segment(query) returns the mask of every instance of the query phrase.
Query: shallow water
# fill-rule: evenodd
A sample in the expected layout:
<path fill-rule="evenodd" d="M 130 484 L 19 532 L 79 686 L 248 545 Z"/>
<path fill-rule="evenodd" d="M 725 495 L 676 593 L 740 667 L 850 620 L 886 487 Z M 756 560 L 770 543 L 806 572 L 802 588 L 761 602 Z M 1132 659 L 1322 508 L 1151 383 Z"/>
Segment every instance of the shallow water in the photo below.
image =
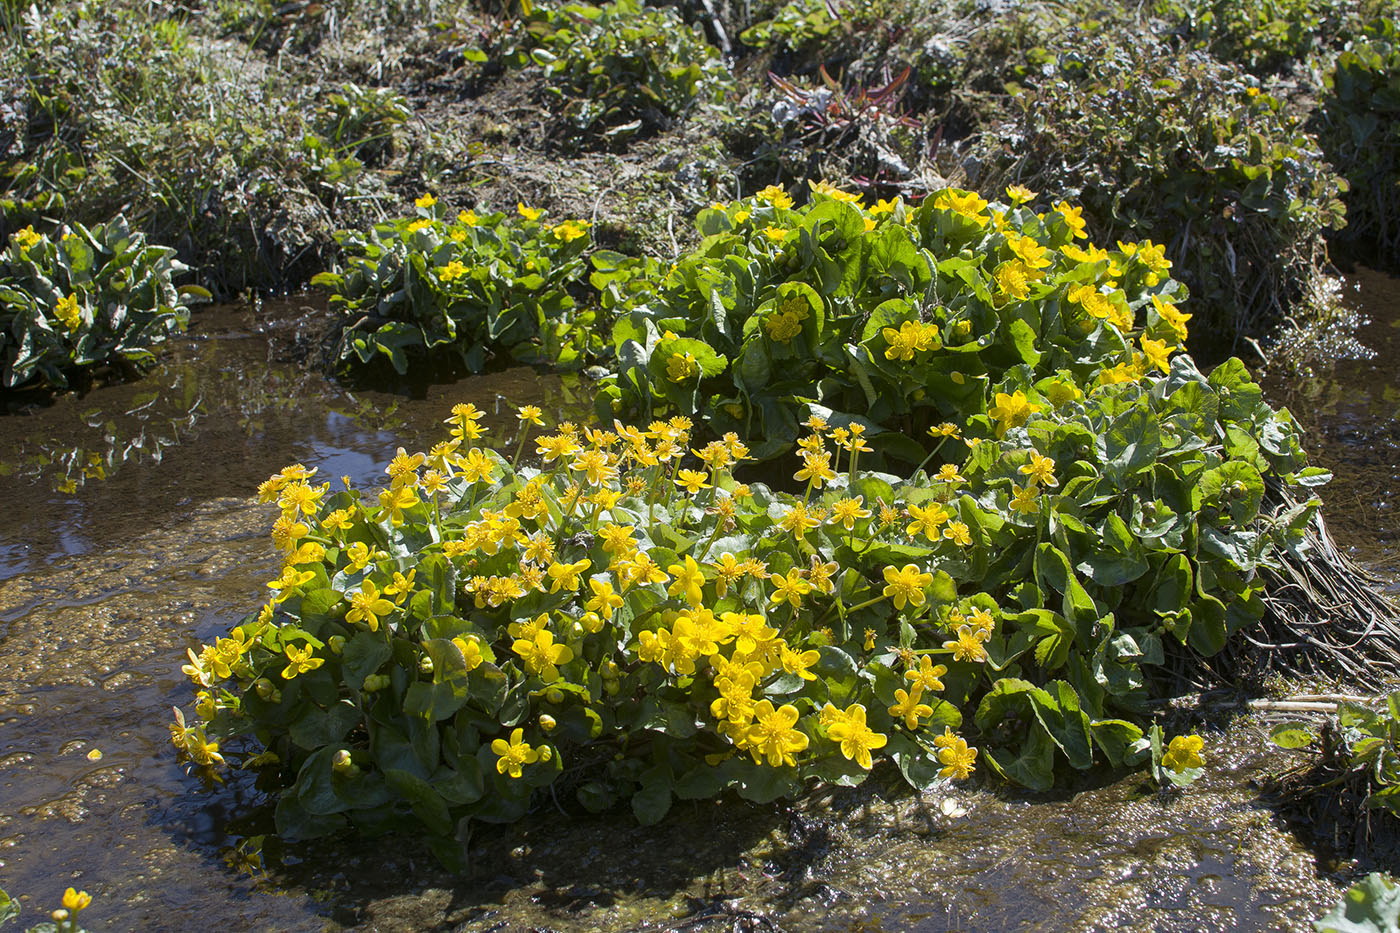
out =
<path fill-rule="evenodd" d="M 1225 929 L 1301 929 L 1339 890 L 1337 880 L 1318 875 L 1312 855 L 1258 803 L 1250 782 L 1281 762 L 1263 749 L 1261 726 L 1242 720 L 1208 741 L 1218 751 L 1206 778 L 1175 799 L 1144 792 L 1140 775 L 1044 799 L 984 788 L 957 790 L 947 816 L 936 798 L 882 797 L 875 786 L 781 808 L 735 802 L 682 805 L 660 827 L 639 828 L 627 814 L 567 820 L 551 811 L 473 840 L 474 876 L 452 879 L 409 839 L 267 849 L 268 877 L 257 880 L 224 862 L 236 842 L 267 827 L 268 813 L 246 783 L 203 791 L 175 766 L 166 730 L 170 706 L 190 699 L 180 666 L 184 649 L 211 638 L 253 608 L 275 562 L 265 538 L 271 516 L 249 498 L 257 483 L 288 462 L 302 461 L 331 479 L 375 480 L 396 447 L 420 448 L 439 438 L 440 421 L 458 400 L 493 411 L 500 396 L 558 413 L 588 409 L 587 387 L 524 369 L 398 392 L 348 390 L 291 361 L 325 317 L 294 302 L 249 309 L 206 309 L 149 377 L 32 409 L 15 399 L 0 423 L 0 500 L 11 505 L 0 543 L 0 885 L 23 898 L 27 920 L 43 914 L 70 883 L 97 896 L 85 918 L 93 929 L 369 929 L 715 929 L 940 930 Z M 1333 529 L 1358 557 L 1395 570 L 1400 522 L 1388 505 L 1397 476 L 1395 367 L 1400 363 L 1400 290 L 1393 280 L 1361 275 L 1365 295 L 1387 296 L 1388 320 L 1373 306 L 1366 339 L 1381 355 L 1306 382 L 1287 401 L 1310 428 L 1319 460 L 1339 473 L 1326 495 Z M 509 438 L 508 409 L 492 425 Z M 105 479 L 88 461 L 97 452 Z"/>

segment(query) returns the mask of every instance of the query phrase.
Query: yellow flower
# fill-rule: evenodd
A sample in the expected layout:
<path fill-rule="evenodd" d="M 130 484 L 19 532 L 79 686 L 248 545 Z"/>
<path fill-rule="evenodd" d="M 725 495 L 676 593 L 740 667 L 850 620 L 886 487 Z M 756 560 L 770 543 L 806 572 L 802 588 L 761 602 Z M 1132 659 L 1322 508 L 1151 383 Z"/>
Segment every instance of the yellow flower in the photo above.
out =
<path fill-rule="evenodd" d="M 781 311 L 774 310 L 765 315 L 763 319 L 763 326 L 772 340 L 782 343 L 787 343 L 802 332 L 802 321 L 796 315 Z"/>
<path fill-rule="evenodd" d="M 517 417 L 523 424 L 526 423 L 541 427 L 544 425 L 541 417 L 542 413 L 539 407 L 531 405 L 525 405 L 518 410 Z"/>
<path fill-rule="evenodd" d="M 941 664 L 936 664 L 926 655 L 920 658 L 920 667 L 906 670 L 905 679 L 910 681 L 915 693 L 943 691 L 944 686 L 940 678 L 947 673 L 947 667 Z"/>
<path fill-rule="evenodd" d="M 43 236 L 35 232 L 31 224 L 13 235 L 13 239 L 21 251 L 26 251 L 36 245 L 43 240 Z"/>
<path fill-rule="evenodd" d="M 523 740 L 523 728 L 515 728 L 511 734 L 509 742 L 498 738 L 491 742 L 491 751 L 498 756 L 497 769 L 499 774 L 507 774 L 512 778 L 521 778 L 523 765 L 535 763 L 540 760 L 540 753 Z"/>
<path fill-rule="evenodd" d="M 863 507 L 863 496 L 858 496 L 853 499 L 849 498 L 843 498 L 832 504 L 830 521 L 834 524 L 838 524 L 844 527 L 848 532 L 853 530 L 856 521 L 872 517 L 872 512 Z"/>
<path fill-rule="evenodd" d="M 437 203 L 437 199 L 430 193 L 423 195 L 415 200 L 415 206 L 421 209 L 428 209 L 432 207 Z"/>
<path fill-rule="evenodd" d="M 546 683 L 551 683 L 559 679 L 558 665 L 567 663 L 575 658 L 573 652 L 567 645 L 555 644 L 553 634 L 545 629 L 536 633 L 532 639 L 516 639 L 512 645 L 512 651 L 522 659 L 528 672 L 539 677 Z"/>
<path fill-rule="evenodd" d="M 412 222 L 406 228 L 407 233 L 412 234 L 433 228 L 432 220 L 424 219 L 420 219 Z"/>
<path fill-rule="evenodd" d="M 808 736 L 793 727 L 800 716 L 795 706 L 787 704 L 775 709 L 771 701 L 764 699 L 754 706 L 754 723 L 744 731 L 744 740 L 755 762 L 766 760 L 770 766 L 795 765 L 795 754 L 807 748 L 809 741 Z"/>
<path fill-rule="evenodd" d="M 781 243 L 786 239 L 788 231 L 783 228 L 769 224 L 763 231 L 764 234 L 770 242 Z"/>
<path fill-rule="evenodd" d="M 373 582 L 365 579 L 361 584 L 360 592 L 350 594 L 347 598 L 352 607 L 346 616 L 346 620 L 351 623 L 364 622 L 372 632 L 378 629 L 380 618 L 394 611 L 394 603 L 384 598 Z"/>
<path fill-rule="evenodd" d="M 1030 462 L 1021 466 L 1018 472 L 1031 478 L 1031 482 L 1052 488 L 1058 486 L 1058 480 L 1054 477 L 1055 461 L 1051 458 L 1042 455 L 1032 450 Z"/>
<path fill-rule="evenodd" d="M 974 221 L 980 226 L 985 227 L 989 219 L 985 214 L 987 202 L 975 193 L 946 188 L 935 197 L 934 206 L 958 214 Z"/>
<path fill-rule="evenodd" d="M 1085 230 L 1086 223 L 1082 218 L 1082 207 L 1072 207 L 1063 200 L 1055 205 L 1054 209 L 1063 219 L 1070 230 L 1073 239 L 1088 239 Z"/>
<path fill-rule="evenodd" d="M 1024 487 L 1013 483 L 1012 489 L 1013 493 L 1009 505 L 1012 510 L 1022 514 L 1036 514 L 1040 509 L 1037 501 L 1038 489 L 1033 482 Z"/>
<path fill-rule="evenodd" d="M 402 511 L 417 505 L 420 501 L 410 486 L 405 485 L 383 490 L 379 493 L 379 502 L 392 525 L 397 527 L 404 523 Z"/>
<path fill-rule="evenodd" d="M 528 221 L 536 221 L 544 213 L 543 209 L 527 207 L 518 201 L 517 208 L 519 215 Z"/>
<path fill-rule="evenodd" d="M 939 773 L 939 777 L 962 779 L 970 777 L 973 772 L 978 749 L 968 746 L 964 739 L 951 733 L 945 729 L 945 734 L 935 738 L 935 744 L 939 746 L 938 759 L 944 766 Z"/>
<path fill-rule="evenodd" d="M 456 260 L 452 260 L 445 266 L 438 270 L 437 276 L 440 281 L 445 282 L 452 282 L 465 276 L 469 270 L 462 262 Z"/>
<path fill-rule="evenodd" d="M 1026 299 L 1029 295 L 1028 281 L 1034 277 L 1033 272 L 1021 259 L 1004 263 L 997 267 L 994 278 L 1000 295 L 1007 296 L 1020 300 Z"/>
<path fill-rule="evenodd" d="M 561 588 L 571 592 L 578 590 L 580 583 L 580 575 L 591 566 L 592 562 L 588 558 L 569 564 L 554 563 L 549 566 L 547 572 L 551 582 L 550 593 L 557 593 Z"/>
<path fill-rule="evenodd" d="M 614 611 L 622 606 L 624 601 L 622 597 L 614 592 L 611 582 L 594 577 L 589 579 L 589 586 L 593 595 L 585 604 L 585 610 L 598 613 L 602 617 L 609 620 L 613 617 Z"/>
<path fill-rule="evenodd" d="M 313 650 L 309 645 L 300 649 L 293 645 L 287 645 L 284 650 L 289 662 L 280 674 L 284 680 L 292 680 L 300 674 L 315 670 L 324 664 L 324 659 L 313 657 Z"/>
<path fill-rule="evenodd" d="M 64 893 L 62 900 L 63 908 L 73 913 L 78 913 L 85 909 L 91 904 L 92 898 L 86 891 L 78 891 L 69 886 Z"/>
<path fill-rule="evenodd" d="M 672 577 L 672 581 L 667 591 L 671 596 L 683 596 L 691 606 L 697 606 L 701 603 L 703 596 L 704 575 L 700 567 L 690 555 L 686 555 L 682 564 L 672 564 L 667 567 L 667 571 Z"/>
<path fill-rule="evenodd" d="M 856 702 L 843 711 L 833 711 L 827 715 L 831 720 L 828 730 L 828 736 L 839 744 L 842 755 L 847 759 L 855 761 L 861 768 L 870 769 L 873 764 L 871 751 L 887 745 L 887 736 L 876 732 L 867 725 L 865 706 Z"/>
<path fill-rule="evenodd" d="M 478 225 L 479 219 L 472 209 L 460 211 L 457 218 L 458 222 L 468 227 L 474 227 Z"/>
<path fill-rule="evenodd" d="M 997 437 L 1003 436 L 1007 431 L 1025 424 L 1033 414 L 1043 411 L 1045 406 L 1029 401 L 1024 392 L 1018 390 L 1012 394 L 996 393 L 994 405 L 988 409 L 988 415 L 997 421 Z"/>
<path fill-rule="evenodd" d="M 829 182 L 824 180 L 815 182 L 809 180 L 808 184 L 813 194 L 837 201 L 859 205 L 861 199 L 860 195 L 842 191 Z"/>
<path fill-rule="evenodd" d="M 1190 769 L 1202 768 L 1204 764 L 1200 754 L 1205 742 L 1200 736 L 1194 735 L 1177 736 L 1172 739 L 1167 750 L 1162 759 L 1162 766 L 1178 774 Z"/>
<path fill-rule="evenodd" d="M 922 532 L 929 541 L 936 542 L 939 537 L 939 528 L 950 518 L 947 510 L 941 503 L 934 502 L 924 508 L 916 504 L 909 505 L 907 511 L 914 520 L 907 529 L 910 536 L 915 536 Z"/>
<path fill-rule="evenodd" d="M 1164 341 L 1155 340 L 1142 336 L 1139 342 L 1144 356 L 1150 365 L 1158 369 L 1163 373 L 1170 373 L 1170 356 L 1174 348 L 1168 347 Z"/>
<path fill-rule="evenodd" d="M 666 363 L 667 377 L 672 383 L 681 383 L 697 376 L 700 372 L 697 361 L 690 352 L 672 354 Z"/>
<path fill-rule="evenodd" d="M 564 242 L 571 242 L 586 235 L 588 223 L 583 221 L 568 220 L 552 227 L 551 231 L 555 237 Z"/>
<path fill-rule="evenodd" d="M 986 660 L 987 656 L 983 643 L 987 636 L 986 632 L 979 628 L 975 630 L 967 625 L 961 625 L 957 631 L 957 637 L 953 640 L 945 641 L 943 647 L 953 652 L 954 661 L 962 661 L 981 662 Z"/>
<path fill-rule="evenodd" d="M 888 710 L 891 716 L 897 719 L 903 719 L 907 729 L 913 731 L 918 729 L 920 724 L 920 718 L 932 716 L 934 708 L 921 702 L 921 689 L 916 685 L 912 693 L 899 688 L 895 691 L 896 703 L 890 706 Z"/>
<path fill-rule="evenodd" d="M 805 465 L 794 474 L 794 479 L 801 481 L 808 481 L 817 489 L 821 489 L 824 483 L 836 479 L 836 474 L 830 467 L 831 456 L 829 452 L 815 452 L 803 450 L 802 456 Z"/>
<path fill-rule="evenodd" d="M 60 299 L 55 308 L 55 315 L 70 332 L 75 331 L 81 326 L 82 320 L 78 305 L 77 294 L 70 294 Z"/>
<path fill-rule="evenodd" d="M 885 567 L 883 573 L 886 584 L 882 594 L 893 601 L 896 609 L 903 610 L 907 602 L 915 607 L 923 606 L 926 602 L 925 589 L 932 583 L 933 574 L 921 572 L 916 565 L 909 564 L 900 569 L 890 566 Z"/>
<path fill-rule="evenodd" d="M 794 566 L 784 575 L 773 574 L 769 581 L 776 587 L 774 593 L 769 597 L 774 607 L 786 602 L 796 609 L 801 607 L 802 598 L 810 593 L 813 588 L 811 583 L 802 577 L 801 570 Z"/>
<path fill-rule="evenodd" d="M 769 185 L 757 193 L 756 197 L 766 201 L 776 208 L 785 209 L 792 207 L 793 201 L 784 189 L 776 185 Z"/>
<path fill-rule="evenodd" d="M 942 535 L 944 539 L 950 540 L 958 546 L 963 547 L 971 546 L 972 540 L 969 527 L 961 521 L 955 521 L 950 523 L 947 528 L 943 529 Z"/>
<path fill-rule="evenodd" d="M 1036 197 L 1036 192 L 1018 184 L 1014 184 L 1006 187 L 1005 192 L 1012 204 L 1018 206 L 1032 200 Z"/>

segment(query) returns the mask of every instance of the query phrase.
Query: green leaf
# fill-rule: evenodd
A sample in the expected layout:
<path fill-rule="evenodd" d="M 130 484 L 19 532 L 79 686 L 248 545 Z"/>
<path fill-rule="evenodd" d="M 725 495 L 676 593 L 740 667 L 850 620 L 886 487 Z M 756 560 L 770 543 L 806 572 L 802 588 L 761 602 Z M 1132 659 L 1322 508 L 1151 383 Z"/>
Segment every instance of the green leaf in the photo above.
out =
<path fill-rule="evenodd" d="M 431 784 L 411 772 L 395 769 L 385 769 L 384 774 L 387 784 L 408 803 L 419 820 L 431 831 L 440 836 L 452 832 L 453 824 L 447 805 Z"/>
<path fill-rule="evenodd" d="M 1304 724 L 1292 722 L 1278 724 L 1270 730 L 1270 740 L 1280 748 L 1289 749 L 1294 749 L 1306 747 L 1316 741 L 1316 737 L 1310 728 Z"/>
<path fill-rule="evenodd" d="M 1374 872 L 1348 889 L 1332 910 L 1312 924 L 1317 933 L 1391 933 L 1400 928 L 1400 887 L 1387 875 Z"/>
<path fill-rule="evenodd" d="M 641 825 L 646 826 L 654 825 L 662 820 L 670 809 L 672 801 L 672 779 L 670 769 L 665 765 L 657 765 L 642 773 L 640 781 L 640 788 L 632 795 L 631 804 L 634 814 Z"/>

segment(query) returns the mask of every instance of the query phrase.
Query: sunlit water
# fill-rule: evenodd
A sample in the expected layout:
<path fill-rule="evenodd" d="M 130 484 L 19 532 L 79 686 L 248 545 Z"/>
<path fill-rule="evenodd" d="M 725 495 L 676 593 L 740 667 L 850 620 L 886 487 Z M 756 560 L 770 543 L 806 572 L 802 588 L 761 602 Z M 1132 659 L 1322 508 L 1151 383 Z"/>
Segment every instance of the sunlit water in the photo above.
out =
<path fill-rule="evenodd" d="M 176 767 L 167 737 L 168 710 L 191 696 L 180 667 L 184 650 L 218 634 L 256 605 L 275 562 L 264 536 L 271 516 L 249 498 L 259 480 L 297 460 L 333 481 L 375 482 L 398 445 L 418 449 L 438 439 L 450 405 L 465 400 L 496 413 L 500 397 L 556 413 L 588 410 L 587 386 L 520 369 L 399 394 L 345 389 L 286 359 L 322 318 L 294 304 L 204 311 L 147 378 L 34 407 L 14 398 L 0 424 L 0 499 L 9 506 L 0 539 L 0 885 L 21 896 L 31 923 L 71 884 L 98 897 L 85 918 L 94 929 L 317 929 L 352 926 L 374 929 L 723 929 L 769 922 L 782 929 L 882 930 L 1251 929 L 1300 929 L 1338 890 L 1337 879 L 1319 877 L 1312 855 L 1258 803 L 1250 782 L 1280 764 L 1247 721 L 1216 737 L 1209 776 L 1175 800 L 1148 792 L 1140 774 L 1039 799 L 989 787 L 960 789 L 947 799 L 881 793 L 880 774 L 863 790 L 803 801 L 793 809 L 732 801 L 680 805 L 660 827 L 638 828 L 627 813 L 595 818 L 544 810 L 517 827 L 485 831 L 473 844 L 473 876 L 448 876 L 409 838 L 268 849 L 269 876 L 257 880 L 225 862 L 234 844 L 269 825 L 262 798 L 244 781 L 205 791 Z M 1394 568 L 1398 521 L 1388 506 L 1397 475 L 1395 368 L 1400 359 L 1400 303 L 1393 280 L 1363 275 L 1364 288 L 1386 297 L 1365 337 L 1381 355 L 1301 385 L 1291 403 L 1309 426 L 1321 460 L 1339 473 L 1327 510 L 1335 532 L 1361 558 Z M 490 420 L 499 437 L 510 437 L 508 408 Z"/>

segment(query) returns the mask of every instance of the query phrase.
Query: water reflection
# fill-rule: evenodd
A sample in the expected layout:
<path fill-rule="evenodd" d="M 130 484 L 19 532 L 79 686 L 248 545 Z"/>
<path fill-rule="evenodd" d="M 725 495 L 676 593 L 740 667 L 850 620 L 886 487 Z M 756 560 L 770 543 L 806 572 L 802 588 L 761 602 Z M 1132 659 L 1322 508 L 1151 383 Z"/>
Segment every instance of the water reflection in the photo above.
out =
<path fill-rule="evenodd" d="M 1390 582 L 1390 591 L 1400 593 L 1400 512 L 1393 504 L 1400 487 L 1400 369 L 1400 278 L 1360 267 L 1348 279 L 1347 298 L 1367 320 L 1356 335 L 1372 354 L 1367 358 L 1338 359 L 1316 374 L 1283 378 L 1276 375 L 1264 382 L 1272 402 L 1287 405 L 1308 433 L 1304 441 L 1313 462 L 1333 470 L 1335 479 L 1321 490 L 1325 518 L 1334 537 L 1355 559 L 1380 571 Z"/>
<path fill-rule="evenodd" d="M 530 369 L 517 369 L 436 386 L 405 384 L 395 391 L 351 389 L 326 380 L 318 369 L 293 361 L 297 345 L 326 324 L 324 311 L 295 302 L 265 303 L 259 311 L 242 307 L 210 308 L 198 314 L 187 337 L 171 343 L 160 366 L 139 382 L 97 388 L 84 395 L 61 396 L 46 405 L 9 398 L 10 415 L 0 420 L 0 499 L 17 507 L 0 539 L 0 580 L 113 544 L 170 514 L 181 515 L 197 503 L 224 496 L 246 497 L 266 476 L 293 460 L 316 466 L 328 477 L 350 476 L 357 484 L 374 481 L 398 445 L 423 445 L 439 438 L 441 420 L 456 401 L 472 401 L 489 413 L 486 423 L 499 432 L 514 432 L 515 420 L 501 399 L 537 405 L 553 416 L 574 415 L 591 404 L 575 377 L 543 376 Z"/>

